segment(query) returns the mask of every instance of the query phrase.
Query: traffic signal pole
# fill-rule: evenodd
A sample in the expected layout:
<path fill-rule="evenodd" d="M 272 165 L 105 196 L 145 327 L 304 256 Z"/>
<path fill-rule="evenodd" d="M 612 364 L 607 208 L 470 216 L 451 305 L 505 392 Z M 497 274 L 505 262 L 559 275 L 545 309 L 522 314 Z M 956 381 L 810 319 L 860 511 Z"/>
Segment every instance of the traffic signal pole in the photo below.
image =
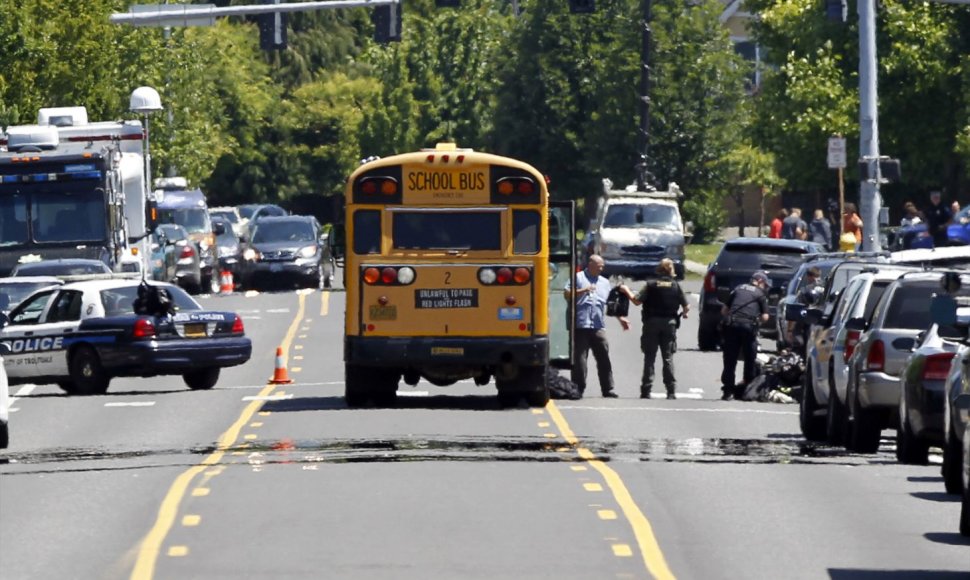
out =
<path fill-rule="evenodd" d="M 216 7 L 212 5 L 158 5 L 152 6 L 142 5 L 125 13 L 114 13 L 110 15 L 109 21 L 116 24 L 129 24 L 135 26 L 183 26 L 209 22 L 216 17 L 297 12 L 325 9 L 372 7 L 394 4 L 400 4 L 399 0 L 332 0 L 328 1 L 302 2 L 280 4 Z"/>
<path fill-rule="evenodd" d="M 641 191 L 648 191 L 654 188 L 650 184 L 652 176 L 649 171 L 650 105 L 650 54 L 652 39 L 652 32 L 650 24 L 652 16 L 652 0 L 642 0 L 642 14 L 643 18 L 641 22 L 642 29 L 641 42 L 641 72 L 639 86 L 639 110 L 640 122 L 638 132 L 638 161 L 635 167 L 637 175 L 637 189 Z"/>

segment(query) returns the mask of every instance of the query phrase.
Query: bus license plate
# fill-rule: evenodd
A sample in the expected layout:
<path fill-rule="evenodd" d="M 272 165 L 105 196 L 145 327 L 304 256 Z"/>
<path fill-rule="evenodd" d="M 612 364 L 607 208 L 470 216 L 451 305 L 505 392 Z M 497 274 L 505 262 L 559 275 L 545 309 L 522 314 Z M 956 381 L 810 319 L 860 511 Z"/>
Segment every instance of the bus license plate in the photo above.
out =
<path fill-rule="evenodd" d="M 419 309 L 424 308 L 478 308 L 478 289 L 472 288 L 452 288 L 450 289 L 419 289 L 415 290 L 415 307 Z"/>
<path fill-rule="evenodd" d="M 202 338 L 206 337 L 206 325 L 203 323 L 199 324 L 186 324 L 184 327 L 184 336 L 190 338 Z"/>
<path fill-rule="evenodd" d="M 369 308 L 369 320 L 379 320 L 392 321 L 397 319 L 397 312 L 396 305 L 382 306 L 371 305 Z"/>

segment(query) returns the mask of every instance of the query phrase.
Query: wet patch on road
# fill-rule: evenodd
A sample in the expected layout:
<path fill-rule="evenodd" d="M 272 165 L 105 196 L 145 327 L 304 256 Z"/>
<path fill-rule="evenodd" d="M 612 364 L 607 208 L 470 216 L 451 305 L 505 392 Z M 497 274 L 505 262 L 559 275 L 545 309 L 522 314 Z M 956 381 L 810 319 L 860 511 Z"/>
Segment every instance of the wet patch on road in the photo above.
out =
<path fill-rule="evenodd" d="M 404 437 L 375 439 L 304 439 L 254 440 L 232 446 L 225 451 L 245 462 L 245 456 L 259 455 L 262 464 L 321 463 L 378 463 L 431 461 L 516 462 L 585 462 L 574 454 L 577 448 L 558 438 L 535 437 L 439 438 Z M 724 464 L 831 464 L 857 466 L 895 464 L 889 439 L 884 439 L 881 452 L 870 455 L 850 453 L 841 448 L 812 443 L 794 435 L 787 437 L 775 434 L 767 438 L 603 439 L 580 437 L 581 445 L 601 461 L 624 463 L 647 462 Z M 183 449 L 168 448 L 129 450 L 62 448 L 0 454 L 0 466 L 7 465 L 9 474 L 26 472 L 13 466 L 43 466 L 49 472 L 86 471 L 132 468 L 113 464 L 117 462 L 136 463 L 141 468 L 196 464 L 189 456 L 206 456 L 216 451 L 216 446 L 200 446 Z M 144 465 L 146 459 L 156 459 L 153 465 Z M 77 465 L 90 462 L 98 465 Z"/>

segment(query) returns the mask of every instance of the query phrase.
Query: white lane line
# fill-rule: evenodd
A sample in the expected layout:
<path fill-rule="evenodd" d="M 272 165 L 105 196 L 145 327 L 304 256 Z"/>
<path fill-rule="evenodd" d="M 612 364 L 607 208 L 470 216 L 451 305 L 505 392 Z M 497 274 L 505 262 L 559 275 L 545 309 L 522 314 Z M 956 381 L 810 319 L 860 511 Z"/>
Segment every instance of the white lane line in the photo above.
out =
<path fill-rule="evenodd" d="M 292 394 L 288 394 L 280 396 L 276 395 L 260 396 L 246 396 L 242 398 L 242 401 L 277 401 L 290 399 L 294 398 Z"/>
<path fill-rule="evenodd" d="M 259 296 L 259 292 L 255 290 L 249 290 L 244 293 L 245 297 L 249 298 Z"/>
<path fill-rule="evenodd" d="M 34 390 L 38 386 L 35 384 L 24 384 L 12 397 L 24 397 L 30 395 Z"/>
<path fill-rule="evenodd" d="M 701 388 L 690 388 L 689 387 L 688 392 L 693 393 L 702 393 L 705 391 Z"/>
<path fill-rule="evenodd" d="M 397 392 L 397 396 L 402 397 L 427 397 L 431 394 L 427 391 L 399 391 Z"/>
<path fill-rule="evenodd" d="M 274 314 L 281 313 L 290 313 L 290 309 L 288 308 L 279 308 L 277 309 L 268 309 L 267 308 L 266 313 Z"/>
<path fill-rule="evenodd" d="M 677 393 L 676 396 L 677 399 L 696 399 L 698 400 L 703 399 L 703 393 L 687 392 L 689 393 Z"/>
<path fill-rule="evenodd" d="M 568 405 L 556 403 L 560 409 L 592 410 L 599 411 L 648 411 L 671 412 L 688 412 L 711 413 L 747 413 L 760 414 L 783 415 L 798 415 L 798 411 L 773 411 L 756 409 L 710 408 L 686 408 L 630 406 L 632 407 L 601 407 L 585 405 Z"/>
<path fill-rule="evenodd" d="M 137 401 L 135 402 L 113 402 L 105 403 L 104 407 L 149 407 L 155 405 L 155 401 Z"/>

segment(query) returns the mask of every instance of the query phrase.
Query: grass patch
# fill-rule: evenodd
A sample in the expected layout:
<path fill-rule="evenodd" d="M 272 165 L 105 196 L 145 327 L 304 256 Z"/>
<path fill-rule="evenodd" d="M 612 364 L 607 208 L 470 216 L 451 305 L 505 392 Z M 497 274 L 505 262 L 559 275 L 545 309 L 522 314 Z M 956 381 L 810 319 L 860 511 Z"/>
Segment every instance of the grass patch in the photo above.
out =
<path fill-rule="evenodd" d="M 723 243 L 715 243 L 711 244 L 691 244 L 686 246 L 685 251 L 686 259 L 699 263 L 705 266 L 712 262 L 722 247 Z"/>

